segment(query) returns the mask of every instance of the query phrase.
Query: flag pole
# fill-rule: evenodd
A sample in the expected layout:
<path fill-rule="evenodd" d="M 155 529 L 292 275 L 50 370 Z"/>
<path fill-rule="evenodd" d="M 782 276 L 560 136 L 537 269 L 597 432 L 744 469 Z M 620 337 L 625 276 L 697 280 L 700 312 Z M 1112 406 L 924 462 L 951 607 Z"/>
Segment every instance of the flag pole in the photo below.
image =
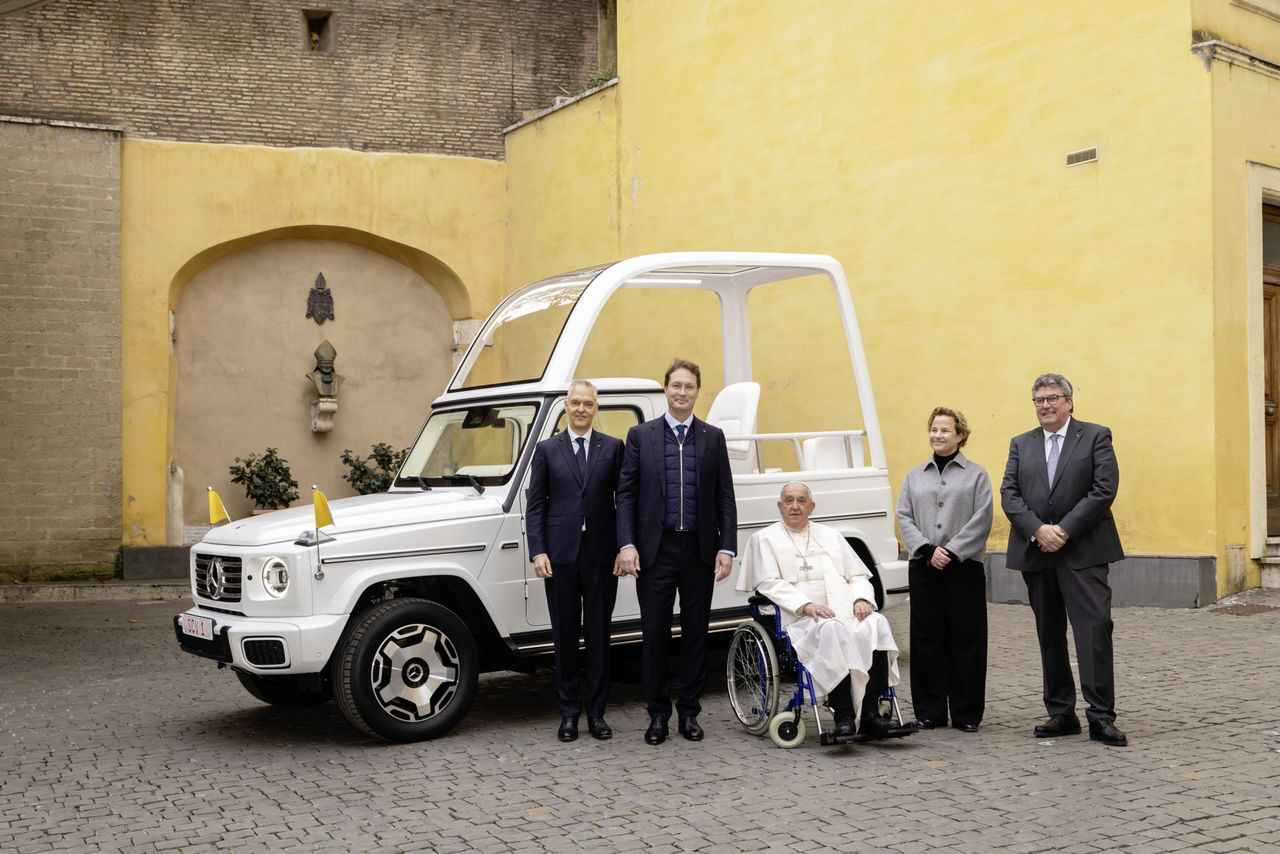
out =
<path fill-rule="evenodd" d="M 321 560 L 319 547 L 321 542 L 331 542 L 333 538 L 323 533 L 320 529 L 327 525 L 333 525 L 334 521 L 324 493 L 319 490 L 317 484 L 312 484 L 315 528 L 311 531 L 304 531 L 295 542 L 296 545 L 313 546 L 315 550 L 314 555 L 315 564 L 313 574 L 316 581 L 323 580 L 324 576 Z"/>

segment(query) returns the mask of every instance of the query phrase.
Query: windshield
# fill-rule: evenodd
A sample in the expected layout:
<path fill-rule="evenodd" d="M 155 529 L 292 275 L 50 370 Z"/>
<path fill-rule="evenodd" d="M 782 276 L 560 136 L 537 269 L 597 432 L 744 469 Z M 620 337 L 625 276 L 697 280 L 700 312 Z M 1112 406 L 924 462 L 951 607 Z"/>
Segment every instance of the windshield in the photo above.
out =
<path fill-rule="evenodd" d="M 440 411 L 433 413 L 408 455 L 395 482 L 397 486 L 425 485 L 430 486 L 468 485 L 474 481 L 487 486 L 499 486 L 508 481 L 516 467 L 538 411 L 535 402 L 513 404 L 483 404 L 464 409 Z"/>
<path fill-rule="evenodd" d="M 451 388 L 457 390 L 501 384 L 537 381 L 541 378 L 570 312 L 587 286 L 605 266 L 600 266 L 548 279 L 521 289 L 506 300 L 484 326 Z"/>

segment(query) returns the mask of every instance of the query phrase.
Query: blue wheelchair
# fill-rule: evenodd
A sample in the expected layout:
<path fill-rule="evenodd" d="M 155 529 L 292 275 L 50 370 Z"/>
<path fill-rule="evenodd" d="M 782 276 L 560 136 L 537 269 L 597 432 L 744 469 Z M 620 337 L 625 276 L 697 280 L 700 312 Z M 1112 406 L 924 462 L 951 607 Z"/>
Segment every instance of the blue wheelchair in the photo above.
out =
<path fill-rule="evenodd" d="M 766 597 L 754 595 L 747 600 L 752 620 L 738 628 L 731 639 L 726 665 L 728 695 L 734 712 L 742 726 L 753 736 L 767 735 L 777 747 L 786 749 L 797 748 L 806 739 L 806 726 L 802 713 L 806 702 L 811 708 L 822 746 L 865 742 L 871 739 L 863 735 L 837 736 L 833 728 L 824 731 L 817 695 L 809 671 L 798 660 L 781 620 L 777 606 Z M 912 734 L 915 730 L 904 722 L 894 689 L 889 685 L 878 701 L 880 716 L 897 721 L 897 725 L 880 736 L 895 738 Z M 783 682 L 795 684 L 795 689 L 785 708 L 779 712 Z"/>

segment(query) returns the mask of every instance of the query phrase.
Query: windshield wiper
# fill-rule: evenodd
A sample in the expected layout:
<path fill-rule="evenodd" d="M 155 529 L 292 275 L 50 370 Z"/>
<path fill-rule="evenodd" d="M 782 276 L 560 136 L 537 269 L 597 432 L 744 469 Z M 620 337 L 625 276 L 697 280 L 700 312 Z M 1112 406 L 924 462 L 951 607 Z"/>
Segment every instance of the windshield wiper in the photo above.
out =
<path fill-rule="evenodd" d="M 485 486 L 480 482 L 476 476 L 469 474 L 459 474 L 437 476 L 435 479 L 447 482 L 463 481 L 467 483 L 475 489 L 478 494 L 483 494 L 485 491 Z"/>

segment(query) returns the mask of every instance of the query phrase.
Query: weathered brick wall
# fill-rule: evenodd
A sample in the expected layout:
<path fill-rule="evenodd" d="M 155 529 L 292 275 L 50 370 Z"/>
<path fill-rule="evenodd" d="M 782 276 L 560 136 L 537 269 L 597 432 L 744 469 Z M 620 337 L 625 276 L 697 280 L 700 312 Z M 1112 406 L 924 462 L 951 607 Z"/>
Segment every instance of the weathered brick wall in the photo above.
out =
<path fill-rule="evenodd" d="M 578 91 L 596 70 L 597 0 L 334 0 L 322 3 L 270 0 L 55 0 L 35 9 L 0 17 L 0 113 L 109 124 L 122 127 L 128 135 L 203 142 L 346 147 L 358 150 L 396 150 L 502 158 L 502 128 L 520 119 L 523 111 L 549 106 L 554 96 Z M 309 50 L 303 8 L 332 10 L 324 51 Z"/>
<path fill-rule="evenodd" d="M 119 133 L 0 120 L 0 581 L 47 577 L 110 576 L 120 539 L 121 380 L 120 289 L 120 138 Z"/>

